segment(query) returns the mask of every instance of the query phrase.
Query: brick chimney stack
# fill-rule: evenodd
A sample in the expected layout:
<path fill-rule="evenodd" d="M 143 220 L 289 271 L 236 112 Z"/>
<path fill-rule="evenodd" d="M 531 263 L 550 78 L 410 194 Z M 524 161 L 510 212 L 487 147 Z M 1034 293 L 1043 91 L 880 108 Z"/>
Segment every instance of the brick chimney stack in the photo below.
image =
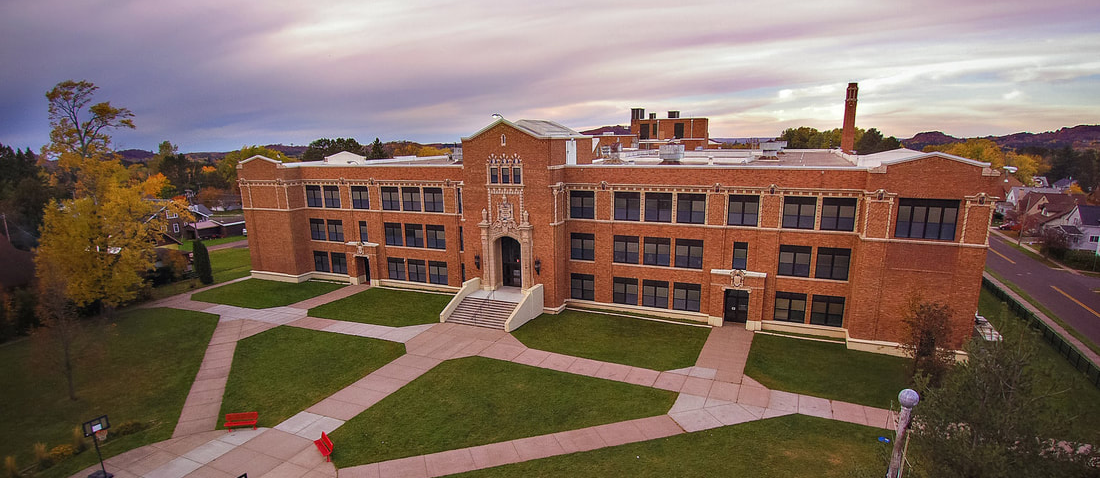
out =
<path fill-rule="evenodd" d="M 852 82 L 847 86 L 841 144 L 841 149 L 846 153 L 850 154 L 854 152 L 855 135 L 855 121 L 857 100 L 858 88 L 858 83 Z"/>

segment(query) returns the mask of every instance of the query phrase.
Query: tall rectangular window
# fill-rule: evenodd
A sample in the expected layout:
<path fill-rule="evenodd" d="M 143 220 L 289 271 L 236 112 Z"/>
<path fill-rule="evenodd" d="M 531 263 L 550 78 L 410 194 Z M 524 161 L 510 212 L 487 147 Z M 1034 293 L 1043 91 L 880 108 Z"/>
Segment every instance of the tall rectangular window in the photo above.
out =
<path fill-rule="evenodd" d="M 613 280 L 613 302 L 621 304 L 638 305 L 638 283 L 637 279 L 631 278 L 625 278 L 615 277 Z"/>
<path fill-rule="evenodd" d="M 428 278 L 426 265 L 424 260 L 418 260 L 410 259 L 407 261 L 408 273 L 408 280 L 416 282 L 427 282 Z"/>
<path fill-rule="evenodd" d="M 344 253 L 340 253 L 333 252 L 331 255 L 331 260 L 332 272 L 334 273 L 347 274 L 347 267 L 346 256 Z"/>
<path fill-rule="evenodd" d="M 570 191 L 570 218 L 577 219 L 593 219 L 595 215 L 594 212 L 594 191 Z"/>
<path fill-rule="evenodd" d="M 309 222 L 310 223 L 311 239 L 316 240 L 326 240 L 326 231 L 325 227 L 324 220 L 320 219 L 310 219 Z"/>
<path fill-rule="evenodd" d="M 732 269 L 747 270 L 747 258 L 748 244 L 745 242 L 734 242 L 733 254 Z"/>
<path fill-rule="evenodd" d="M 758 222 L 759 196 L 749 195 L 729 195 L 728 217 L 727 224 L 741 226 L 757 226 Z"/>
<path fill-rule="evenodd" d="M 414 187 L 401 187 L 402 201 L 402 209 L 405 211 L 421 211 L 420 188 Z"/>
<path fill-rule="evenodd" d="M 513 167 L 512 170 L 513 183 L 516 184 L 521 184 L 522 177 L 521 172 L 521 168 L 519 167 Z"/>
<path fill-rule="evenodd" d="M 366 221 L 358 221 L 359 239 L 360 242 L 369 242 L 368 235 L 368 229 Z"/>
<path fill-rule="evenodd" d="M 434 249 L 446 249 L 445 231 L 445 227 L 441 225 L 426 225 L 426 247 Z"/>
<path fill-rule="evenodd" d="M 672 218 L 672 193 L 645 193 L 645 220 L 651 222 L 671 222 Z"/>
<path fill-rule="evenodd" d="M 703 259 L 703 240 L 676 239 L 676 248 L 675 263 L 676 267 L 702 269 Z"/>
<path fill-rule="evenodd" d="M 464 231 L 463 226 L 459 226 L 459 232 L 458 236 L 459 244 L 459 250 L 460 252 L 464 251 Z"/>
<path fill-rule="evenodd" d="M 582 233 L 571 233 L 571 259 L 584 260 L 594 260 L 594 235 Z"/>
<path fill-rule="evenodd" d="M 810 260 L 812 248 L 808 246 L 800 246 L 780 245 L 779 263 L 777 275 L 805 277 L 809 277 L 810 267 Z"/>
<path fill-rule="evenodd" d="M 352 186 L 350 189 L 351 193 L 352 207 L 356 209 L 369 209 L 369 189 L 365 186 Z"/>
<path fill-rule="evenodd" d="M 494 167 L 489 168 L 490 183 L 495 184 L 499 183 L 499 172 L 498 168 Z"/>
<path fill-rule="evenodd" d="M 405 224 L 404 233 L 405 231 L 405 245 L 408 247 L 424 247 L 424 231 L 421 224 Z"/>
<path fill-rule="evenodd" d="M 806 299 L 806 294 L 802 294 L 786 292 L 776 292 L 774 320 L 802 323 L 805 323 Z"/>
<path fill-rule="evenodd" d="M 647 307 L 668 308 L 668 282 L 648 280 L 644 280 L 642 290 L 642 305 Z"/>
<path fill-rule="evenodd" d="M 679 139 L 684 137 L 684 123 L 680 122 L 676 122 L 678 123 L 674 123 L 674 138 Z"/>
<path fill-rule="evenodd" d="M 822 212 L 820 226 L 821 231 L 822 230 L 853 231 L 855 226 L 856 198 L 823 198 L 822 203 Z"/>
<path fill-rule="evenodd" d="M 613 262 L 620 263 L 638 264 L 639 254 L 639 236 L 630 236 L 614 235 L 613 254 Z"/>
<path fill-rule="evenodd" d="M 706 215 L 706 194 L 684 194 L 682 193 L 677 195 L 677 218 L 676 222 L 681 223 L 704 224 Z"/>
<path fill-rule="evenodd" d="M 848 280 L 850 256 L 851 252 L 850 249 L 830 248 L 820 247 L 818 250 L 816 265 L 815 277 L 823 279 L 844 280 Z"/>
<path fill-rule="evenodd" d="M 315 271 L 322 272 L 329 272 L 330 270 L 328 258 L 328 253 L 319 251 L 314 251 L 313 253 L 315 265 Z"/>
<path fill-rule="evenodd" d="M 637 221 L 640 219 L 640 193 L 634 192 L 616 192 L 614 195 L 614 220 Z"/>
<path fill-rule="evenodd" d="M 814 294 L 810 319 L 810 324 L 822 325 L 834 327 L 841 327 L 843 323 L 843 317 L 845 301 L 844 297 L 820 295 Z"/>
<path fill-rule="evenodd" d="M 441 188 L 424 188 L 424 212 L 444 212 L 444 206 L 443 193 Z"/>
<path fill-rule="evenodd" d="M 381 187 L 382 205 L 382 210 L 393 210 L 395 211 L 400 210 L 400 195 L 397 187 Z"/>
<path fill-rule="evenodd" d="M 342 224 L 342 221 L 338 220 L 328 220 L 327 223 L 328 241 L 335 241 L 344 242 L 344 236 Z"/>
<path fill-rule="evenodd" d="M 387 259 L 388 271 L 388 277 L 392 280 L 405 280 L 405 274 L 404 259 L 391 257 Z"/>
<path fill-rule="evenodd" d="M 324 186 L 323 189 L 324 203 L 326 208 L 340 208 L 341 206 L 339 187 L 337 186 Z"/>
<path fill-rule="evenodd" d="M 814 225 L 816 210 L 816 197 L 803 197 L 789 196 L 784 198 L 782 227 L 786 228 L 807 229 L 813 229 Z"/>
<path fill-rule="evenodd" d="M 571 274 L 571 298 L 575 299 L 590 300 L 594 300 L 594 276 L 587 274 L 575 274 Z"/>
<path fill-rule="evenodd" d="M 398 246 L 402 246 L 404 243 L 401 224 L 397 223 L 384 223 L 384 228 L 386 245 Z"/>
<path fill-rule="evenodd" d="M 463 212 L 462 189 L 456 189 L 456 212 L 461 215 Z"/>
<path fill-rule="evenodd" d="M 901 238 L 912 238 L 946 240 L 954 240 L 959 205 L 959 201 L 949 200 L 917 199 L 900 199 L 898 215 L 895 231 L 895 236 Z"/>
<path fill-rule="evenodd" d="M 500 173 L 500 180 L 502 184 L 509 184 L 511 179 L 511 172 L 509 167 L 502 167 Z"/>
<path fill-rule="evenodd" d="M 670 266 L 670 240 L 666 238 L 658 238 L 646 237 L 644 240 L 643 263 L 647 265 Z"/>
<path fill-rule="evenodd" d="M 447 262 L 430 261 L 429 264 L 429 282 L 435 284 L 447 285 L 448 283 Z"/>
<path fill-rule="evenodd" d="M 307 207 L 323 207 L 323 199 L 321 190 L 321 186 L 311 186 L 307 185 L 305 188 L 307 203 Z"/>
<path fill-rule="evenodd" d="M 679 283 L 674 283 L 673 296 L 673 303 L 672 308 L 676 310 L 681 310 L 698 312 L 700 308 L 701 285 L 697 284 Z"/>

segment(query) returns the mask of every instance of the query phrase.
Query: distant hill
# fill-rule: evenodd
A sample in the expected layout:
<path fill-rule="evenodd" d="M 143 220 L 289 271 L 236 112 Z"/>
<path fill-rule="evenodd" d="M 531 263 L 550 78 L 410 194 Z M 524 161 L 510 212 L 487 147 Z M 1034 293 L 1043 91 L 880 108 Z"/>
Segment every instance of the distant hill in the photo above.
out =
<path fill-rule="evenodd" d="M 153 157 L 154 153 L 151 151 L 136 149 L 128 149 L 116 152 L 121 156 L 123 161 L 132 162 L 143 162 L 147 161 Z"/>
<path fill-rule="evenodd" d="M 300 157 L 308 148 L 308 146 L 290 146 L 279 144 L 274 144 L 270 145 L 264 145 L 263 147 L 278 151 L 289 157 Z M 186 156 L 193 161 L 199 160 L 215 162 L 225 157 L 230 151 L 224 152 L 196 152 L 186 153 Z"/>
<path fill-rule="evenodd" d="M 1039 133 L 1021 132 L 1003 136 L 989 136 L 978 138 L 957 138 L 938 131 L 919 133 L 912 138 L 900 140 L 904 146 L 918 151 L 929 145 L 938 145 L 965 141 L 969 139 L 988 139 L 1003 147 L 1014 149 L 1020 149 L 1028 147 L 1061 148 L 1067 146 L 1075 148 L 1100 147 L 1100 125 L 1079 125 L 1074 127 Z"/>

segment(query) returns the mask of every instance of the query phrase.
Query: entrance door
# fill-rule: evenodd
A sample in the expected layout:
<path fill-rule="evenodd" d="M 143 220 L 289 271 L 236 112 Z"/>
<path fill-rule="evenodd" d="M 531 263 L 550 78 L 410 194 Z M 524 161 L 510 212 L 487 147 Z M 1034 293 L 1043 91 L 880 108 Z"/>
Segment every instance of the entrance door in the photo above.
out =
<path fill-rule="evenodd" d="M 500 241 L 502 270 L 502 285 L 510 287 L 522 287 L 520 244 L 515 239 L 508 237 L 502 237 Z"/>
<path fill-rule="evenodd" d="M 727 289 L 725 292 L 725 306 L 724 319 L 725 321 L 745 323 L 748 317 L 748 308 L 749 300 L 748 291 Z"/>
<path fill-rule="evenodd" d="M 369 258 L 360 255 L 357 259 L 359 263 L 358 266 L 360 277 L 361 283 L 369 283 L 370 279 L 369 262 Z"/>

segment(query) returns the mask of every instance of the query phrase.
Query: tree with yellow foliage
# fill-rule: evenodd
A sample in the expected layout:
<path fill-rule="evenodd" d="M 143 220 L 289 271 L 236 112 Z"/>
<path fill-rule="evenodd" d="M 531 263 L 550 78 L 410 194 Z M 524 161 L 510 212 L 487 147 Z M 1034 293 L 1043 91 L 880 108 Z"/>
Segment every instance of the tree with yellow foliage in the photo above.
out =
<path fill-rule="evenodd" d="M 1029 185 L 1033 183 L 1033 178 L 1046 172 L 1050 168 L 1042 159 L 1034 155 L 1020 154 L 1010 151 L 1006 153 L 1001 147 L 991 140 L 987 139 L 970 139 L 965 142 L 930 146 L 924 148 L 925 152 L 937 151 L 978 161 L 990 163 L 990 167 L 998 170 L 1006 166 L 1016 167 L 1015 177 L 1025 184 Z"/>

